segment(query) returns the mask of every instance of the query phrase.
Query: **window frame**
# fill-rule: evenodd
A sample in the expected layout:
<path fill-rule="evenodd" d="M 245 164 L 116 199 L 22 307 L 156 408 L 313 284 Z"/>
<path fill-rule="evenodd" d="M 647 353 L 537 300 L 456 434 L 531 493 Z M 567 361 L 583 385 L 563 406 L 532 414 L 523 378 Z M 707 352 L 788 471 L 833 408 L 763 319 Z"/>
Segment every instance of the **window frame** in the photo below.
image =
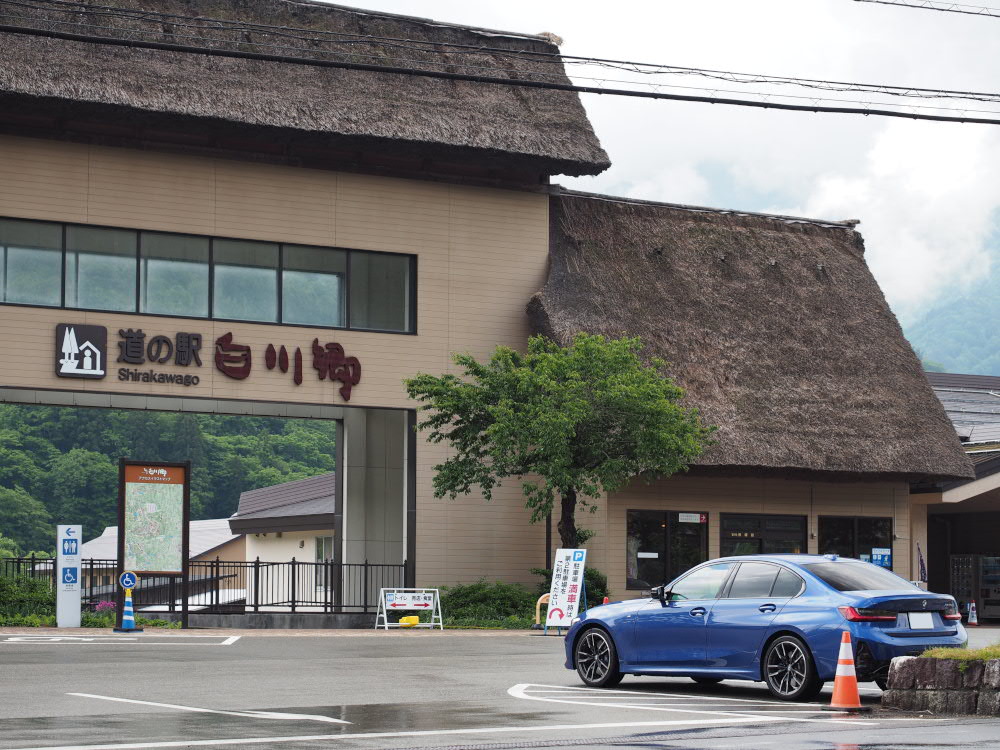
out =
<path fill-rule="evenodd" d="M 226 322 L 245 324 L 385 334 L 407 336 L 419 336 L 418 300 L 417 302 L 419 261 L 417 254 L 394 251 L 371 250 L 333 245 L 318 245 L 294 241 L 280 241 L 212 235 L 179 231 L 166 231 L 158 229 L 141 229 L 123 226 L 58 221 L 2 215 L 0 219 L 59 225 L 61 238 L 61 259 L 59 304 L 16 303 L 0 301 L 0 307 L 11 306 L 44 309 L 56 309 L 89 313 L 104 313 L 128 316 Z M 66 305 L 67 227 L 136 231 L 138 235 L 135 257 L 135 303 L 132 310 L 75 307 Z M 208 269 L 208 295 L 209 315 L 200 316 L 139 312 L 141 296 L 141 252 L 142 236 L 146 231 L 159 234 L 206 238 L 209 242 Z M 213 316 L 215 263 L 214 252 L 215 240 L 253 241 L 268 242 L 278 245 L 277 321 L 240 320 Z M 285 245 L 323 250 L 338 250 L 347 253 L 345 280 L 345 326 L 332 326 L 282 322 L 283 264 Z M 350 317 L 350 276 L 352 255 L 363 253 L 408 258 L 408 314 L 411 330 L 352 327 Z"/>
<path fill-rule="evenodd" d="M 733 540 L 733 537 L 726 537 L 726 521 L 738 518 L 747 519 L 759 519 L 763 525 L 767 520 L 782 519 L 795 519 L 802 522 L 801 537 L 801 548 L 804 554 L 808 547 L 809 516 L 804 514 L 742 513 L 720 513 L 719 525 L 720 557 L 734 557 L 743 554 L 787 554 L 785 553 L 768 553 L 763 551 L 763 543 L 767 540 L 770 531 L 762 526 L 758 536 L 750 537 L 760 542 L 759 547 L 760 551 L 752 553 L 721 553 L 725 542 Z M 783 532 L 772 532 L 777 535 Z"/>
<path fill-rule="evenodd" d="M 832 519 L 841 520 L 847 520 L 852 522 L 852 555 L 846 556 L 855 559 L 860 559 L 859 550 L 859 520 L 876 520 L 889 522 L 888 548 L 894 551 L 895 519 L 889 516 L 846 515 L 827 514 L 817 516 L 817 541 L 819 554 L 827 554 L 822 548 L 822 531 L 821 526 L 824 520 Z M 893 554 L 891 560 L 893 564 L 886 569 L 894 573 L 895 554 Z"/>
<path fill-rule="evenodd" d="M 694 513 L 694 511 L 683 511 L 636 508 L 627 508 L 625 512 L 626 525 L 625 536 L 626 573 L 626 591 L 647 591 L 650 587 L 629 586 L 627 573 L 628 559 L 629 513 L 658 513 L 665 522 L 663 526 L 664 558 L 662 568 L 662 583 L 666 584 L 680 576 L 694 571 L 703 563 L 708 561 L 709 526 L 710 514 L 706 511 L 697 511 L 698 515 L 706 515 L 706 522 L 699 525 L 699 530 L 702 556 L 706 558 L 691 568 L 678 574 L 674 579 L 668 577 L 670 568 L 674 566 L 674 551 L 670 533 L 670 523 L 681 523 L 675 519 L 681 514 Z M 653 586 L 661 585 L 654 582 Z"/>

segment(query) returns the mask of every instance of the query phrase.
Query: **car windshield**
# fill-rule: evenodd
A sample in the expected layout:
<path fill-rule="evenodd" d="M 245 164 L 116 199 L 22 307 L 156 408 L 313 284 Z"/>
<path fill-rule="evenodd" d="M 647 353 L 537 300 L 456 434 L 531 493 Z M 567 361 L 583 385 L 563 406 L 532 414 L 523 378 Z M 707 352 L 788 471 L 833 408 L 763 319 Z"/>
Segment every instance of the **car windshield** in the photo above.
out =
<path fill-rule="evenodd" d="M 867 563 L 827 562 L 803 565 L 803 567 L 838 591 L 887 590 L 921 590 L 911 583 L 889 571 Z"/>

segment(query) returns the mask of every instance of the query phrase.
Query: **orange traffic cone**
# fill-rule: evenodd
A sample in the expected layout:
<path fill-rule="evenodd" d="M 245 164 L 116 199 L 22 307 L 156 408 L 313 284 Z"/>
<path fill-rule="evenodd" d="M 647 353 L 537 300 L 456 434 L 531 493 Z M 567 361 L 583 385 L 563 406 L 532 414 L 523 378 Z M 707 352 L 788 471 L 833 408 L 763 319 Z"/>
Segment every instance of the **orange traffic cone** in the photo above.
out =
<path fill-rule="evenodd" d="M 850 635 L 849 631 L 843 631 L 831 704 L 822 708 L 826 710 L 856 712 L 872 710 L 871 708 L 861 705 Z"/>
<path fill-rule="evenodd" d="M 970 604 L 968 618 L 967 622 L 967 626 L 979 626 L 978 617 L 976 605 L 975 600 L 972 600 Z"/>

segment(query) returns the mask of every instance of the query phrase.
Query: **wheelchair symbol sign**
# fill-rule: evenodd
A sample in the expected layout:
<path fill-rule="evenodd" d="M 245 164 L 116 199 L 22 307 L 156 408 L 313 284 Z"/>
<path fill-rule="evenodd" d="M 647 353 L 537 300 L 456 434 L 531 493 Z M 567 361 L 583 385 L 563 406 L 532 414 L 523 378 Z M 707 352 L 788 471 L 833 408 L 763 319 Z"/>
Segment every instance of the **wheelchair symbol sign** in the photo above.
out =
<path fill-rule="evenodd" d="M 62 570 L 62 582 L 65 584 L 74 584 L 78 583 L 78 569 L 75 567 L 64 567 Z"/>
<path fill-rule="evenodd" d="M 129 589 L 135 588 L 138 581 L 138 577 L 134 572 L 126 571 L 121 574 L 119 578 L 119 583 L 122 588 Z"/>

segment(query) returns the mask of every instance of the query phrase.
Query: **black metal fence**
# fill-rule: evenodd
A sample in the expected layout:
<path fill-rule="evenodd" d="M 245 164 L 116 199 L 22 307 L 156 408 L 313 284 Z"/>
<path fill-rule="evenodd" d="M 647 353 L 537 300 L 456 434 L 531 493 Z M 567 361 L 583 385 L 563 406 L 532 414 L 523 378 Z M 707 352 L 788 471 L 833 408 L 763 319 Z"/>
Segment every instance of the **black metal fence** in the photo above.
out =
<path fill-rule="evenodd" d="M 185 595 L 190 613 L 300 612 L 344 613 L 367 613 L 376 611 L 379 589 L 403 587 L 405 564 L 338 563 L 327 562 L 268 562 L 257 559 L 253 561 L 230 561 L 218 559 L 190 562 L 188 591 L 184 592 L 181 576 L 157 575 L 141 578 L 133 593 L 134 606 L 142 615 L 153 616 L 158 612 L 180 612 Z M 114 602 L 118 596 L 116 560 L 83 559 L 81 573 L 81 590 L 84 609 L 94 610 L 101 601 Z M 9 577 L 19 576 L 48 579 L 54 587 L 58 576 L 54 558 L 0 558 L 0 576 Z"/>

